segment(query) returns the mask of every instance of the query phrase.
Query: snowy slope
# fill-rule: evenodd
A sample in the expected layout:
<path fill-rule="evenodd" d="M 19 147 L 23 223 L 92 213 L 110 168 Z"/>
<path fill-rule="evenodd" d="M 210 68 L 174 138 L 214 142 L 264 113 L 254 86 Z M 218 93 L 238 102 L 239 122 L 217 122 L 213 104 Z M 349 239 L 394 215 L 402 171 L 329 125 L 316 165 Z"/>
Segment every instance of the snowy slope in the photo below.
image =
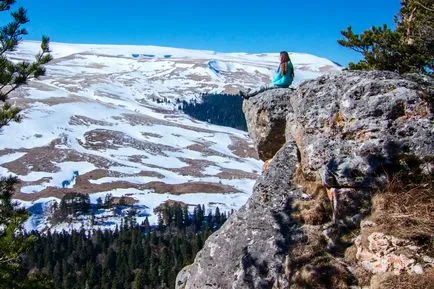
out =
<path fill-rule="evenodd" d="M 43 230 L 51 227 L 46 214 L 50 204 L 69 192 L 77 191 L 90 194 L 93 201 L 110 193 L 114 196 L 129 195 L 150 217 L 151 222 L 156 220 L 152 210 L 167 199 L 182 201 L 188 204 L 205 204 L 209 209 L 219 205 L 222 210 L 238 209 L 247 199 L 261 167 L 246 133 L 234 129 L 212 125 L 191 119 L 176 109 L 175 99 L 191 99 L 204 92 L 219 92 L 234 93 L 241 89 L 252 88 L 269 83 L 276 67 L 278 54 L 223 53 L 151 46 L 88 45 L 51 43 L 54 59 L 47 67 L 47 75 L 39 80 L 32 80 L 9 100 L 24 109 L 22 123 L 10 125 L 0 132 L 0 175 L 14 174 L 22 181 L 16 198 L 35 213 L 27 224 L 27 229 Z M 328 60 L 311 55 L 291 53 L 296 72 L 295 84 L 340 68 Z M 38 42 L 25 42 L 9 56 L 16 60 L 31 59 L 38 50 Z M 90 226 L 83 219 L 76 223 L 52 228 L 52 230 Z M 115 218 L 100 225 L 112 227 L 120 220 Z M 164 99 L 168 100 L 165 104 L 158 101 Z"/>

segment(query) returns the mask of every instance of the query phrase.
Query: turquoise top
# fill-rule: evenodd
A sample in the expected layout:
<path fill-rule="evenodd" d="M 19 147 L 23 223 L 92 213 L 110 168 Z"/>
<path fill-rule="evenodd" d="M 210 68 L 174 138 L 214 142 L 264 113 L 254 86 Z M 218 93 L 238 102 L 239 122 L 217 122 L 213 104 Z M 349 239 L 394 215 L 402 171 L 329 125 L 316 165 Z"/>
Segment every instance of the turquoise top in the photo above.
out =
<path fill-rule="evenodd" d="M 286 88 L 290 86 L 292 84 L 293 78 L 293 72 L 294 70 L 291 61 L 289 61 L 288 64 L 288 68 L 286 74 L 282 76 L 280 72 L 280 65 L 277 73 L 272 81 L 272 84 L 275 86 Z"/>

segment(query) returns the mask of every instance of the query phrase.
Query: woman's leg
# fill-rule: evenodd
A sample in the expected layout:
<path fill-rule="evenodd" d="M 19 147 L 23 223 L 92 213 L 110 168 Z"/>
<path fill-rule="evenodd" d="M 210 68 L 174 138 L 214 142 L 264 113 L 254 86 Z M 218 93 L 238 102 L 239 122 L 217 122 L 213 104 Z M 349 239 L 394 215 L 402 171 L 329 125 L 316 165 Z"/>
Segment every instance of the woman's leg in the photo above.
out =
<path fill-rule="evenodd" d="M 266 86 L 262 87 L 257 90 L 250 92 L 247 93 L 240 91 L 240 95 L 245 99 L 249 99 L 251 97 L 255 96 L 260 93 L 265 92 L 265 91 L 275 89 L 280 88 L 282 87 L 274 86 Z"/>

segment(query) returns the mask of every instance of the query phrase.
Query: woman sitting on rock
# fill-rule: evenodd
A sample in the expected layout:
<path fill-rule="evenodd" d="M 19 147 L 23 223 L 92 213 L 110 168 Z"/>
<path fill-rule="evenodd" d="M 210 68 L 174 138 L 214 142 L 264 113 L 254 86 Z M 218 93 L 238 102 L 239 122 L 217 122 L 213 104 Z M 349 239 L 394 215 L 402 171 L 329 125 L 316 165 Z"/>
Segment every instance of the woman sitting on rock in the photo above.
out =
<path fill-rule="evenodd" d="M 280 64 L 278 68 L 275 76 L 272 81 L 272 86 L 263 87 L 258 90 L 251 92 L 250 91 L 246 92 L 240 91 L 240 95 L 245 99 L 247 99 L 258 94 L 267 90 L 279 88 L 288 88 L 292 84 L 294 77 L 294 68 L 289 56 L 288 52 L 282 51 L 280 54 Z"/>

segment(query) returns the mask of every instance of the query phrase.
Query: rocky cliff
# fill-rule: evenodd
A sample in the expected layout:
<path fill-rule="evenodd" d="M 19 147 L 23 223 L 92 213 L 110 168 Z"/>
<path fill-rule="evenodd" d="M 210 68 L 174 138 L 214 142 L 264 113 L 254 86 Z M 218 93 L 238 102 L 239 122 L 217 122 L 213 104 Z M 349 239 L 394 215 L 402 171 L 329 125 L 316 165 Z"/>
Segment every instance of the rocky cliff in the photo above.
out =
<path fill-rule="evenodd" d="M 295 91 L 280 89 L 267 91 L 244 102 L 243 108 L 248 123 L 249 133 L 262 160 L 269 162 L 269 167 L 258 180 L 247 204 L 229 218 L 222 228 L 208 239 L 192 265 L 186 267 L 178 276 L 176 288 L 425 288 L 434 281 L 433 260 L 434 208 L 432 195 L 434 163 L 433 112 L 433 80 L 414 75 L 403 77 L 387 72 L 342 72 L 321 77 L 304 83 Z"/>

